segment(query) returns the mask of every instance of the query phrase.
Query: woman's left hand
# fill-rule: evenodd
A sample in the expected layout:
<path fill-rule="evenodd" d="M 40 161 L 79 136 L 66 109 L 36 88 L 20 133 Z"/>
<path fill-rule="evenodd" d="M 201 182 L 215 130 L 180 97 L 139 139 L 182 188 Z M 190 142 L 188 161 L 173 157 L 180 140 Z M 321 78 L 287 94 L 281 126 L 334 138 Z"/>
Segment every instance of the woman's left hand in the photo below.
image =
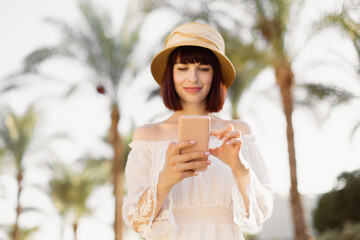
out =
<path fill-rule="evenodd" d="M 216 136 L 219 140 L 223 140 L 223 144 L 219 147 L 215 148 L 210 148 L 209 150 L 211 155 L 213 155 L 229 166 L 233 170 L 239 167 L 244 167 L 246 166 L 241 166 L 242 164 L 240 160 L 239 152 L 240 152 L 242 144 L 242 140 L 240 139 L 241 133 L 240 131 L 234 129 L 233 125 L 230 123 L 220 129 L 213 129 L 210 131 L 210 135 Z"/>
<path fill-rule="evenodd" d="M 223 144 L 216 148 L 210 148 L 209 150 L 210 154 L 218 158 L 230 167 L 237 180 L 237 182 L 241 195 L 242 193 L 243 198 L 246 208 L 246 213 L 249 214 L 249 210 L 250 202 L 247 192 L 247 187 L 250 183 L 250 170 L 248 166 L 240 158 L 240 152 L 242 145 L 242 140 L 240 139 L 241 133 L 240 131 L 234 129 L 233 125 L 230 123 L 220 129 L 213 129 L 210 131 L 210 135 L 216 136 L 219 140 L 223 140 Z"/>

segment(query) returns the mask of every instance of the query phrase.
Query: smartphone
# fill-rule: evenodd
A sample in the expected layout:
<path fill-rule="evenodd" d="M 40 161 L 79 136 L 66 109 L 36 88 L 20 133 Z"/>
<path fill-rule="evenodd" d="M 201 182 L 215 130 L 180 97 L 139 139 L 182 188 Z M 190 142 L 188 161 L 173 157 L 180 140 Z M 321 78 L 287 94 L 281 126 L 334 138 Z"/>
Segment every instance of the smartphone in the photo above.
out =
<path fill-rule="evenodd" d="M 193 146 L 181 149 L 180 154 L 192 152 L 207 152 L 209 149 L 209 141 L 210 133 L 211 121 L 210 117 L 206 116 L 193 116 L 188 115 L 179 117 L 178 126 L 178 141 L 190 140 L 194 140 L 196 142 Z M 194 159 L 194 161 L 207 160 L 207 157 L 205 158 Z M 202 169 L 196 169 L 203 172 L 208 168 L 206 167 Z"/>

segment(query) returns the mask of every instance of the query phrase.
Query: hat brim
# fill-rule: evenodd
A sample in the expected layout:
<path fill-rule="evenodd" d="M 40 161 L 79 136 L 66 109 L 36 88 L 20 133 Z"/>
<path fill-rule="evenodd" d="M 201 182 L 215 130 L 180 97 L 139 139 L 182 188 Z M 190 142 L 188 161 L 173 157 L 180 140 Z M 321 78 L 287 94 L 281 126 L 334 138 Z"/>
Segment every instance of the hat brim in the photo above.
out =
<path fill-rule="evenodd" d="M 153 76 L 157 83 L 161 86 L 165 71 L 166 67 L 167 67 L 168 59 L 172 51 L 178 47 L 183 46 L 195 46 L 202 47 L 206 48 L 210 50 L 215 54 L 218 59 L 220 65 L 221 71 L 223 77 L 224 83 L 227 88 L 231 86 L 235 78 L 236 73 L 234 68 L 232 64 L 228 58 L 224 55 L 216 50 L 208 47 L 209 46 L 197 45 L 192 42 L 190 43 L 183 42 L 183 43 L 172 46 L 164 49 L 157 54 L 153 59 L 151 63 L 151 72 Z"/>

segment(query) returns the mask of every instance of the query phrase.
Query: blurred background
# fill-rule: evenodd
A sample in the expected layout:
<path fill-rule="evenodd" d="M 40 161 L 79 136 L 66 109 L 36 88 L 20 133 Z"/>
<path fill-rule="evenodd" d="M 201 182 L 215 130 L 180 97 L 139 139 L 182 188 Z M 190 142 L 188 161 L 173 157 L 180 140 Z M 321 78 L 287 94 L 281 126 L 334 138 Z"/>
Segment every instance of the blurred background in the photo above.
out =
<path fill-rule="evenodd" d="M 218 115 L 226 119 L 241 118 L 250 124 L 271 176 L 275 193 L 273 216 L 259 232 L 245 235 L 247 239 L 360 239 L 360 158 L 360 0 L 226 0 L 222 1 L 196 0 L 173 1 L 169 0 L 96 1 L 52 0 L 13 1 L 0 0 L 0 214 L 0 240 L 80 239 L 142 239 L 122 223 L 119 211 L 127 187 L 122 175 L 134 129 L 146 123 L 162 121 L 171 114 L 163 105 L 158 93 L 158 86 L 151 76 L 149 64 L 152 58 L 162 47 L 167 34 L 180 23 L 192 21 L 209 23 L 220 31 L 226 43 L 226 53 L 235 66 L 237 73 L 236 83 L 229 89 L 228 98 L 223 110 Z M 288 151 L 288 143 L 294 139 L 294 149 Z M 303 199 L 296 204 L 290 199 Z M 293 222 L 297 215 L 300 222 Z M 304 213 L 296 210 L 300 206 Z"/>

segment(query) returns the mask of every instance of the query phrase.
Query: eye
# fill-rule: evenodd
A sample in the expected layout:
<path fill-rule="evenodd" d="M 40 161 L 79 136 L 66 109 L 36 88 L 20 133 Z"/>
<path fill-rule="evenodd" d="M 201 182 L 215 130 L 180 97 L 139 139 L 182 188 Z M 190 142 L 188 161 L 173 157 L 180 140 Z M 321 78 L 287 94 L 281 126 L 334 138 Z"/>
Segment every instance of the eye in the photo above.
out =
<path fill-rule="evenodd" d="M 204 66 L 200 66 L 199 69 L 201 71 L 207 72 L 211 70 L 211 66 L 207 65 L 202 65 Z"/>
<path fill-rule="evenodd" d="M 182 71 L 188 70 L 187 69 L 187 67 L 177 67 L 177 70 Z"/>
<path fill-rule="evenodd" d="M 184 64 L 176 64 L 175 67 L 176 70 L 181 71 L 186 71 L 188 68 L 188 66 Z"/>

